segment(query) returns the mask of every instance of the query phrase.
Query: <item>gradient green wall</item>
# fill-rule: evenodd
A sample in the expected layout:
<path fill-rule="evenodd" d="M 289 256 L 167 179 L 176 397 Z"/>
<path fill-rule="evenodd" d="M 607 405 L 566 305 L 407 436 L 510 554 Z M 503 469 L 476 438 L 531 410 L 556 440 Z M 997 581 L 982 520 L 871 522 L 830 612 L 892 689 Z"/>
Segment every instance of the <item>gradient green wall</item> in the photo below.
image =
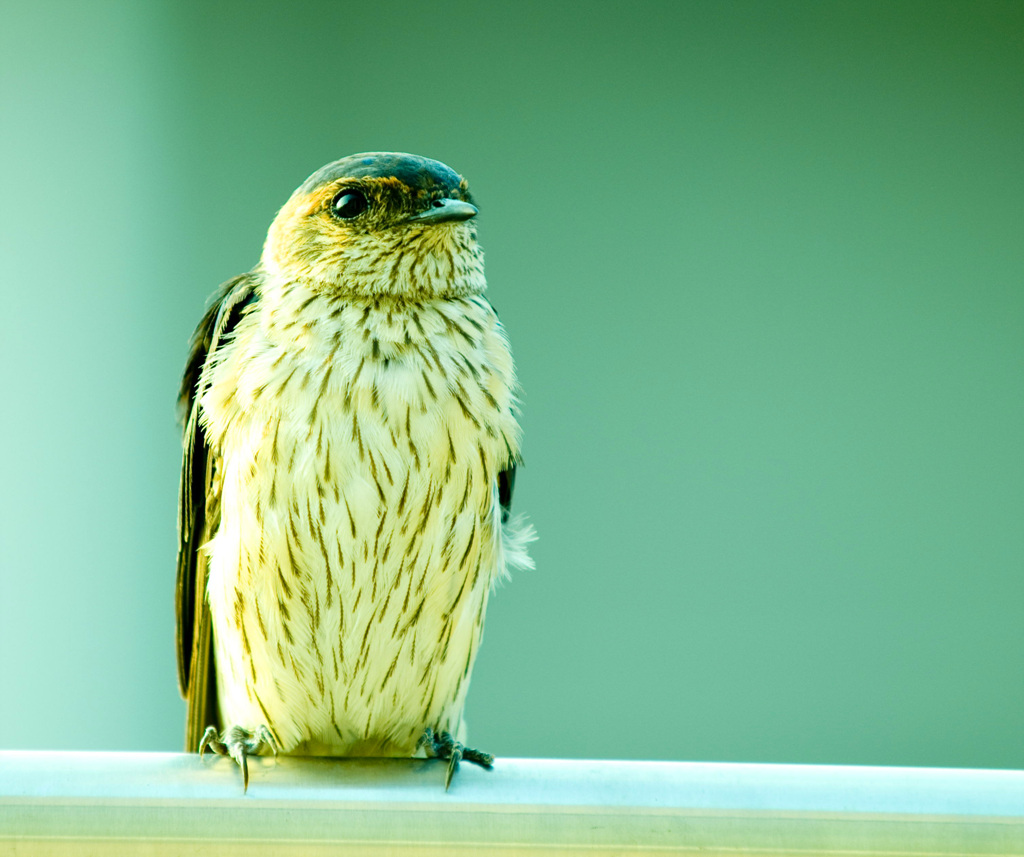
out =
<path fill-rule="evenodd" d="M 0 746 L 41 748 L 178 749 L 184 712 L 175 687 L 172 598 L 178 452 L 173 399 L 188 336 L 214 286 L 255 263 L 267 225 L 295 185 L 322 163 L 359 150 L 396 148 L 440 158 L 469 177 L 480 205 L 492 298 L 511 333 L 525 390 L 526 457 L 516 503 L 537 525 L 536 567 L 500 589 L 492 604 L 468 710 L 473 741 L 501 755 L 1024 767 L 1024 4 L 991 2 L 397 3 L 6 2 L 0 35 L 0 371 L 3 384 L 0 527 Z"/>

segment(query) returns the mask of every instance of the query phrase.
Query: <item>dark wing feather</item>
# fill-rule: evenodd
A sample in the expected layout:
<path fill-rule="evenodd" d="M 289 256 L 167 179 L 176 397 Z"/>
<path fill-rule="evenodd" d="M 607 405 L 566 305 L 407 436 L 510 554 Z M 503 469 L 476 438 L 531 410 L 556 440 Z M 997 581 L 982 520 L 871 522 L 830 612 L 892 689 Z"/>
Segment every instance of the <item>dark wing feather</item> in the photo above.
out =
<path fill-rule="evenodd" d="M 511 505 L 515 482 L 516 470 L 516 463 L 510 463 L 506 469 L 498 473 L 498 496 L 501 509 L 501 523 L 507 523 L 511 512 Z"/>
<path fill-rule="evenodd" d="M 255 299 L 255 278 L 247 273 L 222 285 L 193 335 L 178 399 L 179 411 L 184 421 L 183 456 L 179 496 L 177 580 L 176 591 L 178 677 L 180 691 L 187 701 L 186 751 L 195 751 L 206 726 L 216 721 L 217 713 L 215 674 L 212 664 L 210 619 L 206 599 L 206 558 L 201 548 L 210 535 L 212 521 L 217 517 L 218 498 L 210 495 L 215 462 L 198 415 L 205 369 L 228 333 L 236 326 L 244 311 Z"/>
<path fill-rule="evenodd" d="M 511 506 L 515 483 L 517 462 L 509 450 L 510 460 L 506 469 L 498 473 L 498 493 L 502 524 L 507 523 L 511 513 Z M 497 311 L 491 303 L 485 302 L 497 316 Z"/>

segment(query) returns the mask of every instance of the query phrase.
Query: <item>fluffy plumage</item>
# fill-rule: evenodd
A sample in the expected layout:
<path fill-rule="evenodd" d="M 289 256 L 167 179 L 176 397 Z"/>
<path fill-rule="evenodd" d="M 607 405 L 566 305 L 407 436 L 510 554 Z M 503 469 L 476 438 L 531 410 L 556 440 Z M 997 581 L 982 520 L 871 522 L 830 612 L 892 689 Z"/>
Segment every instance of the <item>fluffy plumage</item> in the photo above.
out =
<path fill-rule="evenodd" d="M 343 159 L 316 172 L 291 196 L 270 227 L 260 265 L 223 286 L 195 333 L 180 396 L 186 422 L 182 478 L 178 575 L 179 680 L 190 707 L 185 747 L 196 750 L 206 725 L 268 731 L 282 752 L 412 756 L 426 728 L 462 739 L 462 713 L 491 585 L 511 568 L 527 566 L 532 529 L 507 514 L 521 437 L 515 415 L 517 382 L 505 333 L 483 294 L 485 282 L 467 183 L 443 164 L 412 155 L 372 153 Z"/>

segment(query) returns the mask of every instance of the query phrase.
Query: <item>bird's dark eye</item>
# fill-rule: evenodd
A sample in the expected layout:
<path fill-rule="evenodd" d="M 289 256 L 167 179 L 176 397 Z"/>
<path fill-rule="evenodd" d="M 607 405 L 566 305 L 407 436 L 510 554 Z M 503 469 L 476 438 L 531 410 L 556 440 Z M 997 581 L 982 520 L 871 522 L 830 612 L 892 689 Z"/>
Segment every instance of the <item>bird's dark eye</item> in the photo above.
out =
<path fill-rule="evenodd" d="M 356 217 L 367 209 L 368 203 L 365 195 L 356 190 L 344 190 L 337 195 L 332 202 L 332 212 L 337 218 L 348 220 Z"/>

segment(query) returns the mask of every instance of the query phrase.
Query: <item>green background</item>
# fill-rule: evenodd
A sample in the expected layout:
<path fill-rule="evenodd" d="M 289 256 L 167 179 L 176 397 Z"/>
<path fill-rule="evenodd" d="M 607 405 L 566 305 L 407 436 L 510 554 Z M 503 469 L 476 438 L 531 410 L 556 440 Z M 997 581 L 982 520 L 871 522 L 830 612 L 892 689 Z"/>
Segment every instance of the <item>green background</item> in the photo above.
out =
<path fill-rule="evenodd" d="M 215 285 L 253 266 L 276 207 L 317 166 L 351 152 L 392 148 L 437 157 L 467 176 L 479 201 L 490 293 L 511 335 L 524 387 L 525 466 L 515 502 L 537 525 L 536 571 L 521 573 L 494 597 L 467 710 L 473 742 L 500 755 L 1024 767 L 1024 5 L 1018 2 L 336 3 L 7 2 L 0 31 L 0 369 L 3 387 L 0 530 L 0 747 L 177 750 L 185 712 L 175 687 L 172 609 L 179 437 L 172 403 L 188 337 Z"/>

